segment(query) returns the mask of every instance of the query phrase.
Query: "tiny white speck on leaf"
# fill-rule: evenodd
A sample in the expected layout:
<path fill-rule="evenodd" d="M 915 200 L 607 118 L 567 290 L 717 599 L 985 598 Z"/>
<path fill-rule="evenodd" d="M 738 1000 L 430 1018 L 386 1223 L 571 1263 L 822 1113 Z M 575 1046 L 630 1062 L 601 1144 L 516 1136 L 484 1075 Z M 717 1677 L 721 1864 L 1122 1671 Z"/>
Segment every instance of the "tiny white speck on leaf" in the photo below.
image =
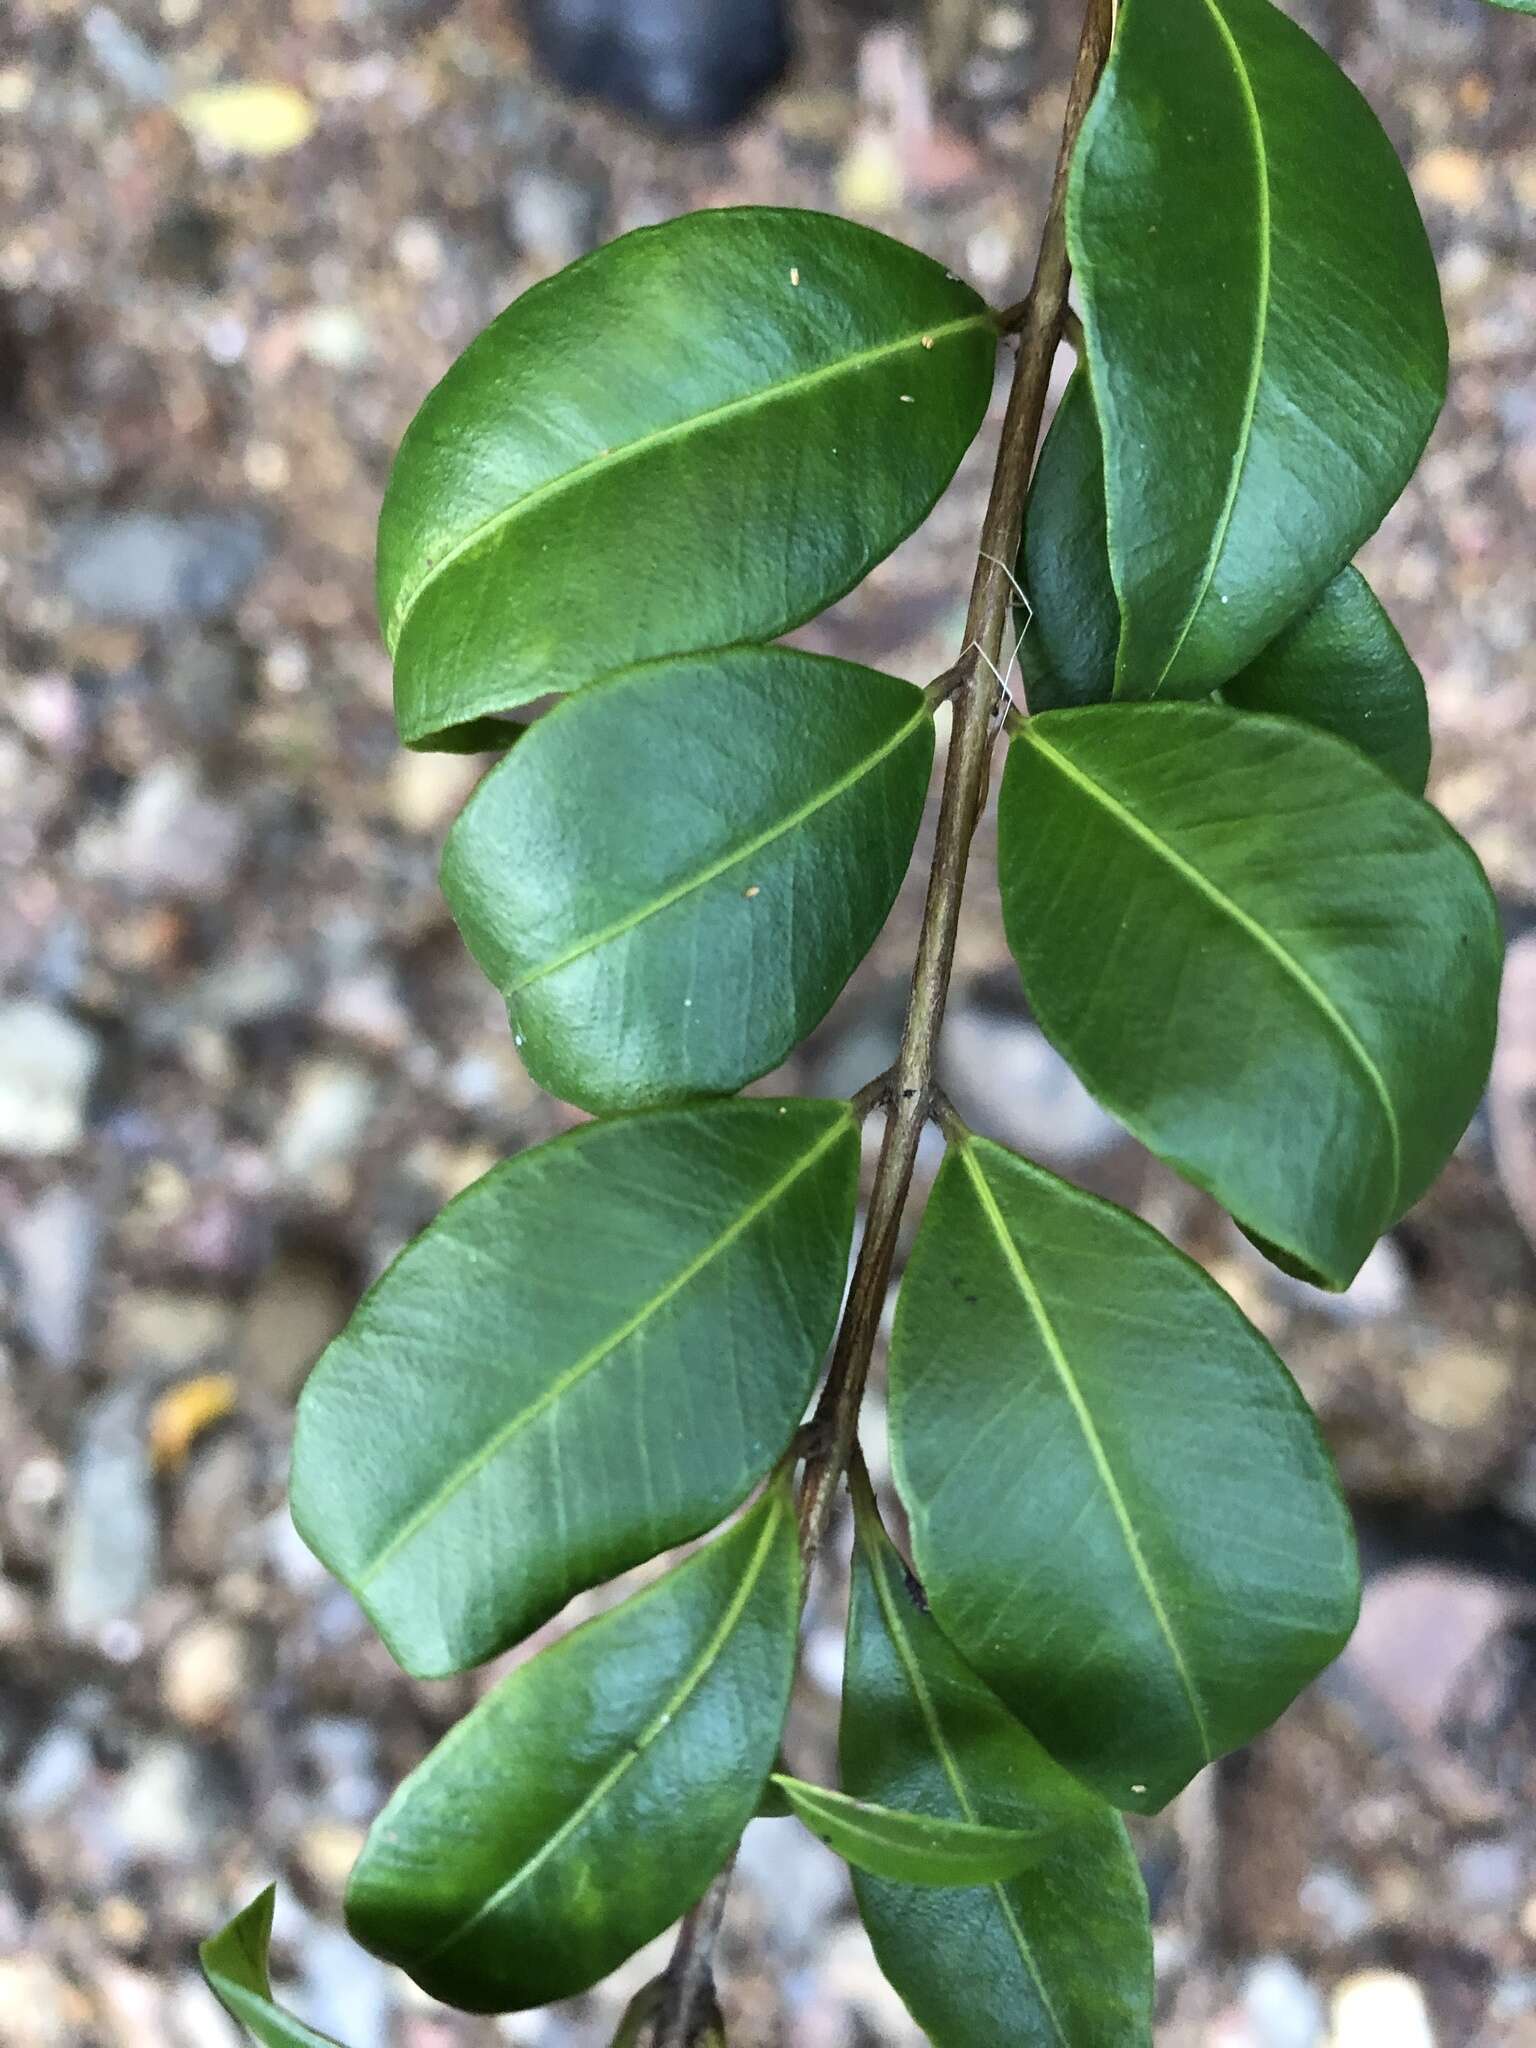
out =
<path fill-rule="evenodd" d="M 797 266 L 792 266 L 789 273 L 789 277 L 792 287 L 798 287 L 800 283 L 800 273 Z"/>
<path fill-rule="evenodd" d="M 1132 1783 L 1131 1790 L 1134 1795 L 1144 1795 L 1147 1790 L 1146 1785 L 1141 1783 Z"/>
<path fill-rule="evenodd" d="M 743 896 L 749 900 L 756 898 L 760 892 L 760 885 L 753 884 L 747 887 L 743 892 Z"/>
<path fill-rule="evenodd" d="M 925 334 L 920 337 L 922 347 L 926 350 L 930 350 L 935 346 L 933 335 Z"/>
<path fill-rule="evenodd" d="M 899 397 L 900 402 L 909 404 L 915 402 L 914 397 L 910 394 L 900 394 Z"/>

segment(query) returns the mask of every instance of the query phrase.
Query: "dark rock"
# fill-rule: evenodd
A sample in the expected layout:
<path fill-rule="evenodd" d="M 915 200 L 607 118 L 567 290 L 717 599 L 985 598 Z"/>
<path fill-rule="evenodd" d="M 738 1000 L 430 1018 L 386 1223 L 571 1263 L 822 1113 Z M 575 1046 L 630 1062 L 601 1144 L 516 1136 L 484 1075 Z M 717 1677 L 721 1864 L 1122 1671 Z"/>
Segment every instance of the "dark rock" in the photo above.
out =
<path fill-rule="evenodd" d="M 527 0 L 527 19 L 536 55 L 560 84 L 573 93 L 600 98 L 671 131 L 719 130 L 737 120 L 783 73 L 790 56 L 789 29 L 782 0 Z"/>

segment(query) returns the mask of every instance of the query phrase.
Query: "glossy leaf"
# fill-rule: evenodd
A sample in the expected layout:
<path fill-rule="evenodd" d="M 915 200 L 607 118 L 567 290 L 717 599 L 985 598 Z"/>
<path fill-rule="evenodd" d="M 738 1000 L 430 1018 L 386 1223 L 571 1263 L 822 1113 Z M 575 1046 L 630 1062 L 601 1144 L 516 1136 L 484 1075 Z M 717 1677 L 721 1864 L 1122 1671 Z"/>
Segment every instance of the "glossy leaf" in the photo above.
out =
<path fill-rule="evenodd" d="M 797 1428 L 838 1313 L 853 1221 L 860 1147 L 845 1104 L 755 1099 L 663 1112 L 583 1128 L 502 1164 L 454 1200 L 381 1277 L 316 1367 L 300 1399 L 291 1488 L 292 1514 L 306 1541 L 355 1594 L 402 1665 L 420 1675 L 439 1676 L 489 1658 L 546 1620 L 574 1594 L 713 1526 L 766 1476 Z"/>
<path fill-rule="evenodd" d="M 654 1584 L 522 1665 L 485 1696 L 400 1787 L 371 1830 L 346 1892 L 348 1922 L 356 1937 L 442 2000 L 470 2011 L 505 2011 L 541 2005 L 585 1989 L 662 1931 L 702 1894 L 754 1810 L 779 1742 L 793 1676 L 801 1574 L 790 1490 L 782 1480 L 740 1524 Z"/>
<path fill-rule="evenodd" d="M 902 1885 L 854 1869 L 856 1897 L 881 1967 L 937 2048 L 1075 2048 L 1091 2042 L 1130 2048 L 1151 2042 L 1151 1960 L 1146 1897 L 1121 1818 L 1058 1767 L 962 1661 L 921 1605 L 896 1554 L 867 1507 L 861 1512 L 851 1591 L 841 1737 L 841 1779 L 861 1796 L 942 1819 L 1039 1833 L 1041 1853 L 1029 1868 L 1004 1883 L 960 1889 Z"/>
<path fill-rule="evenodd" d="M 983 1139 L 956 1139 L 938 1177 L 899 1297 L 890 1361 L 890 1424 L 896 1481 L 911 1522 L 913 1556 L 939 1626 L 1060 1762 L 1118 1805 L 1154 1811 L 1210 1761 L 1262 1729 L 1344 1646 L 1359 1594 L 1350 1522 L 1314 1419 L 1276 1355 L 1205 1272 L 1142 1222 Z"/>
<path fill-rule="evenodd" d="M 774 1777 L 791 1810 L 813 1833 L 853 1867 L 887 1879 L 920 1886 L 987 1886 L 1011 1877 L 1042 1854 L 1042 1830 L 998 1826 L 895 1809 L 788 1776 Z"/>
<path fill-rule="evenodd" d="M 1359 748 L 1413 796 L 1423 796 L 1431 760 L 1428 706 L 1422 677 L 1387 614 L 1362 576 L 1348 566 L 1326 587 L 1320 598 L 1221 691 L 1223 700 L 1234 707 L 1295 717 Z"/>
<path fill-rule="evenodd" d="M 1124 0 L 1108 67 L 1073 158 L 1067 225 L 1105 454 L 1109 551 L 1123 619 L 1115 684 L 1119 697 L 1201 696 L 1242 669 L 1351 557 L 1405 485 L 1444 398 L 1447 345 L 1433 262 L 1407 179 L 1369 107 L 1331 60 L 1271 0 Z"/>
<path fill-rule="evenodd" d="M 590 1109 L 612 1111 L 692 1094 L 728 1092 L 777 1065 L 822 1017 L 879 932 L 910 859 L 932 763 L 933 721 L 918 689 L 876 672 L 784 648 L 740 648 L 630 671 L 559 705 L 480 786 L 448 838 L 443 887 L 476 959 L 506 997 L 525 1063 L 540 1086 Z"/>
<path fill-rule="evenodd" d="M 1347 1285 L 1374 1241 L 1425 1191 L 1456 1144 L 1481 1094 L 1491 1055 L 1501 943 L 1491 894 L 1472 853 L 1438 815 L 1346 745 L 1296 722 L 1212 705 L 1104 705 L 1032 718 L 1010 749 L 999 801 L 999 862 L 1006 934 L 1040 1026 L 1098 1098 L 1154 1151 L 1215 1197 L 1290 1264 L 1331 1286 Z"/>
<path fill-rule="evenodd" d="M 1105 537 L 1102 450 L 1086 377 L 1079 371 L 1069 385 L 1046 440 L 1031 490 L 1019 575 L 1031 605 L 1019 655 L 1033 712 L 1106 701 L 1112 697 L 1120 624 Z M 1392 623 L 1358 571 L 1346 566 L 1324 589 L 1323 593 L 1222 689 L 1223 699 L 1234 706 L 1296 717 L 1359 747 L 1415 795 L 1423 794 L 1431 749 L 1424 683 Z"/>
<path fill-rule="evenodd" d="M 333 2037 L 323 2035 L 281 2010 L 273 2001 L 269 1975 L 268 1954 L 275 1901 L 275 1886 L 270 1886 L 214 1936 L 202 1943 L 198 1952 L 207 1981 L 222 2005 L 265 2048 L 339 2048 Z"/>
<path fill-rule="evenodd" d="M 386 493 L 379 532 L 378 593 L 386 640 L 396 661 L 396 716 L 403 738 L 417 742 L 546 693 L 570 691 L 639 661 L 776 636 L 838 598 L 917 525 L 946 486 L 990 399 L 997 330 L 981 299 L 930 259 L 866 228 L 814 213 L 764 207 L 705 211 L 624 236 L 523 295 L 475 341 L 429 397 L 405 436 Z"/>
<path fill-rule="evenodd" d="M 1080 368 L 1070 380 L 1044 441 L 1032 481 L 1017 574 L 1030 603 L 1018 652 L 1031 712 L 1109 701 L 1113 696 L 1121 617 L 1110 570 L 1105 522 L 1102 446 L 1086 374 Z"/>

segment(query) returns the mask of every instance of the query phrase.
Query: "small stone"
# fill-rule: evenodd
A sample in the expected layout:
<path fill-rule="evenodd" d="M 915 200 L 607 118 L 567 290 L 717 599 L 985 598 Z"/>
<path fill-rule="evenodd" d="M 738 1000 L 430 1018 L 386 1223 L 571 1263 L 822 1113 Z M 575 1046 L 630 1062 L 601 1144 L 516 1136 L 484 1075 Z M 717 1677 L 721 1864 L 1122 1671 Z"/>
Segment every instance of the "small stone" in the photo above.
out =
<path fill-rule="evenodd" d="M 1451 146 L 1431 149 L 1417 159 L 1413 168 L 1413 182 L 1422 200 L 1428 203 L 1442 205 L 1461 213 L 1473 211 L 1481 205 L 1487 193 L 1487 172 L 1482 158 L 1472 150 Z"/>
<path fill-rule="evenodd" d="M 196 1448 L 179 1486 L 171 1515 L 168 1548 L 179 1573 L 197 1579 L 211 1579 L 226 1571 L 231 1561 L 231 1530 L 246 1528 L 261 1506 L 262 1484 L 261 1460 L 250 1433 L 232 1428 Z"/>
<path fill-rule="evenodd" d="M 323 1900 L 339 1902 L 351 1871 L 363 1846 L 365 1829 L 358 1825 L 335 1820 L 321 1820 L 307 1826 L 298 1834 L 296 1854 L 301 1868 Z"/>
<path fill-rule="evenodd" d="M 1325 2038 L 1326 2018 L 1323 2002 L 1317 1990 L 1287 1957 L 1275 1955 L 1260 1958 L 1247 1971 L 1242 1985 L 1241 2004 L 1258 2048 L 1318 2048 Z"/>
<path fill-rule="evenodd" d="M 27 1752 L 8 1794 L 9 1809 L 18 1821 L 29 1823 L 47 1820 L 73 1803 L 92 1775 L 93 1763 L 90 1741 L 85 1729 L 66 1719 L 47 1727 Z"/>
<path fill-rule="evenodd" d="M 200 1731 L 214 1730 L 225 1723 L 252 1683 L 253 1659 L 249 1636 L 233 1623 L 216 1617 L 202 1617 L 183 1628 L 168 1644 L 161 1667 L 161 1695 L 170 1714 L 185 1726 Z"/>
<path fill-rule="evenodd" d="M 1462 1906 L 1469 1912 L 1505 1915 L 1523 1891 L 1525 1864 L 1515 1843 L 1505 1840 L 1485 1840 L 1464 1843 L 1452 1853 L 1450 1872 L 1452 1885 Z"/>
<path fill-rule="evenodd" d="M 342 1929 L 312 1922 L 301 1944 L 302 1996 L 294 2005 L 317 2032 L 347 2041 L 350 2048 L 386 2048 L 390 2035 L 394 1999 L 392 1975 L 387 1966 L 363 1950 Z"/>
<path fill-rule="evenodd" d="M 1377 1575 L 1366 1585 L 1359 1622 L 1342 1659 L 1346 1674 L 1392 1711 L 1404 1726 L 1423 1739 L 1433 1737 L 1460 1693 L 1467 1674 L 1522 1612 L 1517 1590 L 1444 1565 L 1406 1565 Z"/>
<path fill-rule="evenodd" d="M 72 1186 L 59 1183 L 11 1222 L 4 1236 L 18 1279 L 17 1320 L 24 1335 L 48 1364 L 62 1369 L 80 1362 L 101 1238 L 101 1218 L 96 1204 Z"/>
<path fill-rule="evenodd" d="M 558 269 L 591 250 L 600 239 L 604 196 L 589 183 L 537 165 L 520 172 L 506 185 L 505 208 L 508 231 L 518 246 L 541 264 Z"/>
<path fill-rule="evenodd" d="M 1036 1026 L 1022 1016 L 973 1003 L 962 1003 L 945 1022 L 939 1050 L 939 1076 L 962 1118 L 1018 1149 L 1065 1165 L 1098 1156 L 1124 1140 L 1124 1129 L 1100 1107 Z"/>
<path fill-rule="evenodd" d="M 1376 1912 L 1369 1895 L 1346 1873 L 1331 1866 L 1320 1866 L 1307 1876 L 1300 1887 L 1298 1901 L 1304 1913 L 1325 1929 L 1332 1944 L 1342 1945 L 1359 1937 L 1375 1922 Z"/>
<path fill-rule="evenodd" d="M 243 1384 L 256 1386 L 285 1406 L 292 1402 L 318 1355 L 343 1326 L 351 1309 L 355 1290 L 347 1284 L 332 1261 L 311 1253 L 295 1251 L 282 1255 L 260 1279 L 243 1315 L 237 1372 Z"/>
<path fill-rule="evenodd" d="M 251 515 L 206 511 L 177 518 L 147 511 L 112 512 L 66 527 L 61 538 L 60 575 L 65 591 L 76 606 L 89 617 L 115 623 L 150 625 L 178 619 L 211 617 L 230 611 L 261 565 L 268 549 L 263 529 Z"/>
<path fill-rule="evenodd" d="M 1368 1324 L 1399 1312 L 1409 1303 L 1411 1287 L 1407 1264 L 1400 1249 L 1389 1236 L 1376 1241 L 1350 1285 L 1339 1293 L 1314 1286 L 1270 1265 L 1241 1233 L 1233 1233 L 1246 1248 L 1250 1261 L 1262 1265 L 1267 1280 L 1276 1293 L 1296 1306 L 1343 1326 Z"/>
<path fill-rule="evenodd" d="M 290 1097 L 273 1139 L 274 1152 L 279 1171 L 286 1180 L 302 1184 L 321 1179 L 336 1169 L 350 1167 L 378 1098 L 378 1085 L 371 1073 L 354 1063 L 321 1058 L 307 1060 L 298 1070 Z"/>
<path fill-rule="evenodd" d="M 782 1819 L 753 1819 L 744 1830 L 737 1866 L 772 1916 L 770 1938 L 787 1958 L 808 1959 L 824 1936 L 828 1921 L 846 1906 L 849 1891 L 845 1867 L 833 1853 L 801 1826 Z"/>
<path fill-rule="evenodd" d="M 1429 1349 L 1404 1372 L 1402 1382 L 1404 1400 L 1415 1417 L 1439 1431 L 1475 1431 L 1494 1420 L 1513 1388 L 1513 1364 L 1498 1352 L 1468 1342 Z"/>
<path fill-rule="evenodd" d="M 191 135 L 231 155 L 265 158 L 287 153 L 302 144 L 313 133 L 317 120 L 316 109 L 299 91 L 280 83 L 235 81 L 188 93 L 175 102 L 175 112 Z"/>
<path fill-rule="evenodd" d="M 1393 1971 L 1367 1971 L 1347 1978 L 1334 1990 L 1330 2048 L 1436 2048 L 1435 2037 L 1422 1991 L 1413 1980 Z"/>
<path fill-rule="evenodd" d="M 235 806 L 203 793 L 191 763 L 173 758 L 154 763 L 135 783 L 110 827 L 82 843 L 79 854 L 84 869 L 144 895 L 168 894 L 204 902 L 224 897 L 247 841 L 247 821 Z"/>
<path fill-rule="evenodd" d="M 61 1010 L 25 997 L 0 1006 L 0 1154 L 22 1157 L 53 1156 L 70 1150 L 84 1136 L 87 1101 L 102 1058 L 99 1043 L 89 1028 Z"/>
<path fill-rule="evenodd" d="M 78 1640 L 99 1643 L 108 1624 L 130 1616 L 152 1588 L 157 1570 L 158 1526 L 144 1427 L 144 1399 L 138 1387 L 126 1387 L 100 1397 L 87 1412 L 73 1466 L 54 1579 L 54 1607 L 63 1633 Z"/>
<path fill-rule="evenodd" d="M 107 1825 L 112 1839 L 110 1845 L 125 1864 L 141 1859 L 172 1864 L 188 1864 L 205 1852 L 206 1835 L 219 1818 L 212 1807 L 210 1786 L 192 1754 L 179 1742 L 164 1740 L 149 1743 L 118 1781 Z"/>
<path fill-rule="evenodd" d="M 102 1345 L 102 1362 L 118 1374 L 166 1373 L 176 1375 L 217 1359 L 228 1349 L 235 1329 L 236 1311 L 221 1297 L 147 1287 L 120 1294 L 109 1307 Z"/>
<path fill-rule="evenodd" d="M 458 814 L 483 772 L 484 764 L 478 757 L 446 753 L 421 753 L 404 750 L 397 754 L 391 773 L 390 786 L 391 809 L 405 831 L 431 836 L 444 829 Z"/>

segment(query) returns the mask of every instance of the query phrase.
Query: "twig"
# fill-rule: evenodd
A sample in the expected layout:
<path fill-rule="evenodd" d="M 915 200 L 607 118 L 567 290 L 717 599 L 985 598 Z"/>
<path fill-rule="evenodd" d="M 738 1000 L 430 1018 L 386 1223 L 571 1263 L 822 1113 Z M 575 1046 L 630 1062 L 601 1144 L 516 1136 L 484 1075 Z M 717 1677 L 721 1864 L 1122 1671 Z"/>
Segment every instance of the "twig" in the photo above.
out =
<path fill-rule="evenodd" d="M 837 1489 L 856 1443 L 857 1419 L 895 1258 L 899 1230 L 922 1132 L 933 1105 L 935 1054 L 951 976 L 964 880 L 973 833 L 983 807 L 995 735 L 992 713 L 1012 593 L 1011 563 L 1017 556 L 1027 491 L 1055 349 L 1062 335 L 1070 274 L 1064 221 L 1067 175 L 1076 138 L 1108 54 L 1113 19 L 1112 0 L 1088 0 L 1034 278 L 1028 296 L 1003 322 L 1017 321 L 1019 345 L 958 662 L 942 679 L 955 707 L 929 882 L 900 1050 L 889 1080 L 889 1108 L 864 1233 L 824 1387 L 816 1411 L 797 1504 L 801 1551 L 807 1579 L 823 1541 Z M 687 2048 L 703 2016 L 683 1999 L 685 1973 L 713 1998 L 709 1954 L 723 1906 L 728 1868 L 683 1923 L 669 1976 L 672 1990 L 654 2035 L 654 2048 Z"/>

